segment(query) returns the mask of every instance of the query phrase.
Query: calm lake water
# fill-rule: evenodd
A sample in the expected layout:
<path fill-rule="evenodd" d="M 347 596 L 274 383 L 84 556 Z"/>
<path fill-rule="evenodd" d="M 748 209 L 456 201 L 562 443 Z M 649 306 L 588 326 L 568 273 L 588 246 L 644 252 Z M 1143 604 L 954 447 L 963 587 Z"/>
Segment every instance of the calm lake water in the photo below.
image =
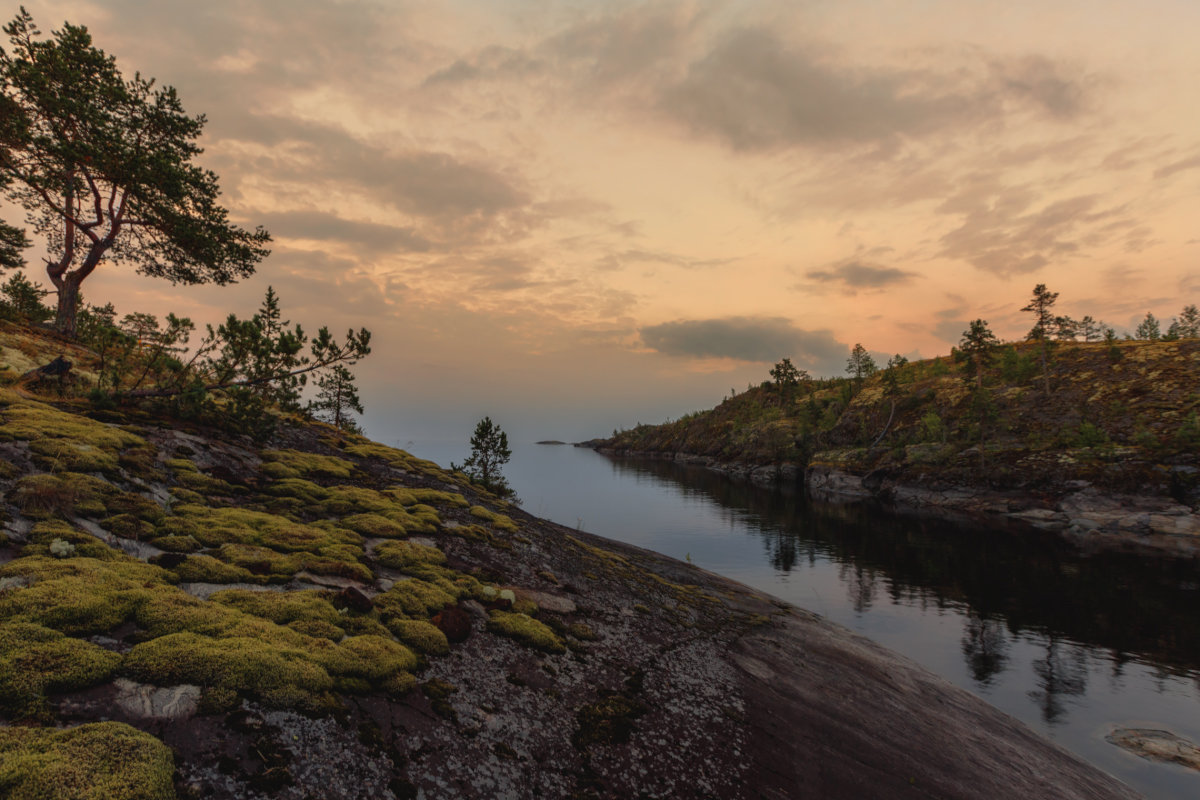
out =
<path fill-rule="evenodd" d="M 1104 741 L 1113 727 L 1161 727 L 1200 743 L 1200 565 L 1188 560 L 1083 553 L 1052 534 L 1016 529 L 986 529 L 883 513 L 860 505 L 817 504 L 793 492 L 769 491 L 735 482 L 707 470 L 667 462 L 611 458 L 579 447 L 514 444 L 512 460 L 504 471 L 528 512 L 573 527 L 651 549 L 735 579 L 835 621 L 906 656 L 987 701 L 1152 798 L 1200 798 L 1200 775 L 1176 766 L 1151 763 Z M 444 465 L 465 460 L 469 447 L 460 443 L 410 442 L 397 445 Z"/>

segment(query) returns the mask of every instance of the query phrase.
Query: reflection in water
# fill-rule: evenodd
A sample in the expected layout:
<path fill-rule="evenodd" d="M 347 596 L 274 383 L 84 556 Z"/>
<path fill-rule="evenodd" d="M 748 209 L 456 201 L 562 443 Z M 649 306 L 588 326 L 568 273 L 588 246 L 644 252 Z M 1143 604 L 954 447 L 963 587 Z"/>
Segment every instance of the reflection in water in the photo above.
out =
<path fill-rule="evenodd" d="M 982 687 L 991 684 L 993 678 L 1004 670 L 1008 661 L 1009 642 L 1003 619 L 982 617 L 972 610 L 967 616 L 962 637 L 962 651 L 973 680 Z"/>
<path fill-rule="evenodd" d="M 874 571 L 857 564 L 844 563 L 840 569 L 840 578 L 846 584 L 849 599 L 855 612 L 860 614 L 870 609 L 875 598 L 876 588 L 876 580 Z"/>
<path fill-rule="evenodd" d="M 1069 697 L 1085 695 L 1087 685 L 1087 653 L 1085 649 L 1065 647 L 1055 636 L 1048 636 L 1045 645 L 1045 657 L 1033 661 L 1033 668 L 1038 680 L 1038 686 L 1028 694 L 1038 705 L 1043 719 L 1049 724 L 1060 722 L 1064 714 L 1064 700 Z"/>
<path fill-rule="evenodd" d="M 1116 667 L 1129 658 L 1154 665 L 1166 675 L 1189 675 L 1200 666 L 1200 627 L 1195 622 L 1200 572 L 1193 561 L 1116 553 L 1083 554 L 1059 537 L 999 524 L 985 529 L 916 516 L 887 514 L 864 504 L 830 504 L 807 500 L 801 493 L 772 491 L 732 480 L 706 469 L 657 460 L 612 459 L 613 470 L 637 480 L 656 479 L 676 485 L 686 498 L 703 497 L 716 502 L 749 533 L 759 536 L 769 565 L 785 573 L 822 556 L 835 562 L 855 612 L 870 610 L 882 586 L 895 604 L 960 608 L 965 615 L 962 651 L 968 670 L 981 688 L 1006 667 L 1009 638 L 1024 636 L 1042 641 L 1046 652 L 1033 666 L 1041 684 L 1033 690 L 1047 722 L 1061 719 L 1063 698 L 1085 693 L 1088 650 L 1065 646 L 1064 641 L 1101 648 Z"/>

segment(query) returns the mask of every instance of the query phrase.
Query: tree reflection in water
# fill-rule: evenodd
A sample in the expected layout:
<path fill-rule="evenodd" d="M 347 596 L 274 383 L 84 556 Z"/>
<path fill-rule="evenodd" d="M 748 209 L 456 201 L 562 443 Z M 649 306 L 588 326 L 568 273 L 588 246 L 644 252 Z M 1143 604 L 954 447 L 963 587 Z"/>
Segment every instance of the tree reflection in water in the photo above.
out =
<path fill-rule="evenodd" d="M 960 648 L 970 676 L 983 687 L 1011 665 L 1011 644 L 1018 636 L 1046 649 L 1032 664 L 1037 684 L 1030 693 L 1047 721 L 1059 720 L 1064 712 L 1064 699 L 1085 693 L 1089 648 L 1096 648 L 1113 667 L 1115 681 L 1120 681 L 1120 664 L 1132 660 L 1155 665 L 1166 676 L 1195 678 L 1200 664 L 1200 626 L 1195 625 L 1195 610 L 1200 604 L 1200 568 L 1195 561 L 1114 553 L 1084 554 L 1060 537 L 1011 525 L 949 522 L 916 516 L 887 513 L 868 504 L 829 504 L 806 500 L 801 492 L 762 489 L 699 467 L 654 460 L 612 459 L 613 469 L 638 481 L 653 480 L 679 488 L 688 497 L 703 497 L 724 508 L 731 526 L 760 539 L 766 562 L 782 574 L 824 558 L 836 564 L 852 608 L 861 614 L 877 603 L 881 585 L 896 606 L 954 608 L 966 615 Z"/>
<path fill-rule="evenodd" d="M 1053 635 L 1049 635 L 1045 644 L 1045 657 L 1033 661 L 1033 669 L 1037 679 L 1037 687 L 1029 693 L 1030 698 L 1035 701 L 1045 722 L 1051 725 L 1060 722 L 1065 712 L 1064 701 L 1068 697 L 1085 695 L 1087 685 L 1087 651 L 1082 648 L 1066 646 Z"/>
<path fill-rule="evenodd" d="M 972 677 L 982 688 L 991 684 L 995 676 L 1002 672 L 1007 666 L 1009 643 L 1003 619 L 982 617 L 972 610 L 966 617 L 962 642 L 962 651 Z"/>

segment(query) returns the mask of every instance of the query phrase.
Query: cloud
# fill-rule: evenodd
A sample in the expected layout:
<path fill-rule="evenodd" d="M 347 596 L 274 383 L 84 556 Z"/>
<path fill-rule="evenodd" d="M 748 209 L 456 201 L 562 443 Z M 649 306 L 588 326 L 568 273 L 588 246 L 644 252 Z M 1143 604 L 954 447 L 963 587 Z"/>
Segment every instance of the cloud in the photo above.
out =
<path fill-rule="evenodd" d="M 771 363 L 788 356 L 803 366 L 822 367 L 845 356 L 848 349 L 846 345 L 837 341 L 829 330 L 808 331 L 798 328 L 788 319 L 781 317 L 730 317 L 715 319 L 681 320 L 643 327 L 640 331 L 643 344 L 665 355 L 695 358 L 725 358 L 743 361 Z"/>
<path fill-rule="evenodd" d="M 421 84 L 423 88 L 445 89 L 450 86 L 479 81 L 511 78 L 518 79 L 530 79 L 544 73 L 548 65 L 542 60 L 531 56 L 522 50 L 505 46 L 492 45 L 484 48 L 470 58 L 459 58 L 448 66 L 436 70 L 428 75 Z"/>
<path fill-rule="evenodd" d="M 910 282 L 917 274 L 896 268 L 878 266 L 856 260 L 850 260 L 836 264 L 824 269 L 811 270 L 805 273 L 809 279 L 824 283 L 840 283 L 847 291 L 879 289 L 889 286 Z"/>
<path fill-rule="evenodd" d="M 951 344 L 956 345 L 963 339 L 963 332 L 969 328 L 969 322 L 963 319 L 943 319 L 934 326 L 932 333 L 938 338 Z"/>
<path fill-rule="evenodd" d="M 524 207 L 531 202 L 527 192 L 495 168 L 444 153 L 416 150 L 394 152 L 367 142 L 337 126 L 265 114 L 250 113 L 217 130 L 218 135 L 260 145 L 240 155 L 241 168 L 276 180 L 335 183 L 343 189 L 355 189 L 407 213 L 444 222 L 466 216 L 492 217 Z"/>
<path fill-rule="evenodd" d="M 1008 95 L 1026 100 L 1052 117 L 1065 120 L 1075 117 L 1085 110 L 1089 88 L 1095 83 L 1095 79 L 1070 78 L 1065 75 L 1065 67 L 1043 56 L 1031 55 L 1007 61 L 995 60 L 991 63 L 995 79 Z"/>
<path fill-rule="evenodd" d="M 668 65 L 678 57 L 687 40 L 687 34 L 695 21 L 695 14 L 681 3 L 675 8 L 649 5 L 582 21 L 548 38 L 539 49 L 561 65 L 569 67 L 577 81 L 585 82 L 594 89 L 634 80 L 643 85 L 648 81 L 654 82 L 660 65 Z"/>
<path fill-rule="evenodd" d="M 1056 201 L 1038 209 L 1031 209 L 1034 194 L 1024 187 L 987 187 L 982 191 L 968 190 L 947 200 L 939 210 L 948 213 L 964 213 L 962 224 L 945 234 L 940 241 L 942 248 L 939 255 L 963 260 L 982 270 L 1001 275 L 1023 274 L 1038 270 L 1057 260 L 1081 254 L 1088 247 L 1100 246 L 1116 237 L 1123 230 L 1131 230 L 1137 234 L 1135 221 L 1120 216 L 1124 210 L 1120 208 L 1101 209 L 1098 195 L 1081 195 Z M 1144 231 L 1133 237 L 1139 242 Z"/>
<path fill-rule="evenodd" d="M 598 268 L 607 271 L 616 270 L 633 264 L 658 264 L 677 267 L 684 269 L 704 269 L 725 266 L 737 260 L 732 258 L 693 258 L 666 252 L 641 249 L 627 249 L 619 252 L 609 253 L 599 260 Z"/>
<path fill-rule="evenodd" d="M 1186 170 L 1200 168 L 1200 154 L 1187 158 L 1181 159 L 1157 169 L 1154 173 L 1155 179 L 1162 179 Z"/>
<path fill-rule="evenodd" d="M 706 55 L 690 63 L 683 78 L 661 91 L 660 110 L 698 135 L 717 138 L 735 150 L 750 151 L 800 146 L 823 147 L 885 142 L 897 136 L 918 137 L 991 121 L 1000 122 L 1015 108 L 1025 108 L 1056 119 L 1076 117 L 1084 108 L 1088 82 L 1067 77 L 1066 68 L 1040 57 L 983 63 L 959 56 L 959 69 L 944 73 L 915 69 L 854 68 L 785 42 L 772 31 L 743 28 L 724 35 Z"/>
<path fill-rule="evenodd" d="M 375 253 L 396 252 L 428 252 L 432 244 L 409 227 L 389 225 L 343 219 L 334 214 L 313 210 L 306 211 L 262 212 L 252 215 L 256 222 L 267 228 L 275 238 L 306 239 L 322 241 L 334 241 L 353 246 L 357 250 Z"/>

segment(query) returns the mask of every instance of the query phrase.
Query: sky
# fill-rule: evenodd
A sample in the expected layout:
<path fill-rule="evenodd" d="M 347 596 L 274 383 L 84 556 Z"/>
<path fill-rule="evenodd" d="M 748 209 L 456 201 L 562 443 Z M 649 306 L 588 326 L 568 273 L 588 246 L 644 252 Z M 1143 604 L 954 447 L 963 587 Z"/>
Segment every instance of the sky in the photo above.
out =
<path fill-rule="evenodd" d="M 771 365 L 785 356 L 814 375 L 842 375 L 850 348 L 860 342 L 879 359 L 945 355 L 973 318 L 985 318 L 1001 338 L 1020 339 L 1032 324 L 1021 308 L 1039 282 L 1060 293 L 1060 313 L 1099 318 L 1123 333 L 1150 312 L 1166 322 L 1200 297 L 1200 102 L 1199 4 L 1192 0 L 870 0 L 634 2 L 522 0 L 104 0 L 76 2 L 25 2 L 43 31 L 81 23 L 122 68 L 176 87 L 187 112 L 207 116 L 200 164 L 216 172 L 233 222 L 271 231 L 272 252 L 252 278 L 233 286 L 174 286 L 121 267 L 99 268 L 82 287 L 88 300 L 128 311 L 177 312 L 202 323 L 254 312 L 269 284 L 279 293 L 285 316 L 311 330 L 368 327 L 374 353 L 356 366 L 368 435 L 388 444 L 465 438 L 486 414 L 518 441 L 584 439 L 713 407 L 731 391 L 767 379 Z"/>

